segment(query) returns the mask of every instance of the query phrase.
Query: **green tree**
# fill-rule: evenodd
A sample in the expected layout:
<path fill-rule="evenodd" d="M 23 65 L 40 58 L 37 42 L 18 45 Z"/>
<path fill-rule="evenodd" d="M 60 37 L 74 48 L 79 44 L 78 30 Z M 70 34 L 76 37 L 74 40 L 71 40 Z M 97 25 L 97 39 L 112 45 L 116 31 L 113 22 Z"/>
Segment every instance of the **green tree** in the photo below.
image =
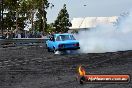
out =
<path fill-rule="evenodd" d="M 8 29 L 6 28 L 10 29 L 11 29 L 11 27 L 14 27 L 12 26 L 17 25 L 16 15 L 17 9 L 19 6 L 18 2 L 20 1 L 18 0 L 4 0 L 4 11 L 6 11 L 8 12 L 3 15 L 5 15 L 4 18 L 5 19 L 4 22 L 4 29 Z M 14 23 L 11 25 L 9 24 Z M 10 28 L 8 27 L 10 26 Z M 16 23 L 16 24 L 15 25 L 15 23 Z"/>
<path fill-rule="evenodd" d="M 46 27 L 47 23 L 46 20 L 47 22 L 46 14 L 47 14 L 46 10 L 49 6 L 51 3 L 48 2 L 48 0 L 4 0 L 4 11 L 6 11 L 7 12 L 4 17 L 5 20 L 4 20 L 6 24 L 4 25 L 5 27 L 3 28 L 7 29 L 11 29 L 13 28 L 17 30 L 20 29 L 18 28 L 24 29 L 25 22 L 28 20 L 30 20 L 30 22 L 32 25 L 32 26 L 31 30 L 33 31 L 40 30 L 38 31 L 43 31 L 43 33 L 46 32 Z M 35 22 L 34 22 L 33 18 L 36 16 L 37 18 Z M 53 3 L 52 6 L 53 8 Z M 13 27 L 11 28 L 8 27 Z M 37 28 L 36 30 L 34 29 Z M 37 23 L 38 21 L 38 25 Z"/>
<path fill-rule="evenodd" d="M 23 29 L 24 29 L 24 23 L 25 25 L 24 21 L 26 20 L 26 15 L 25 17 L 26 13 L 26 2 L 25 4 L 24 0 L 4 0 L 4 10 L 8 12 L 5 14 L 4 23 L 7 23 L 3 26 L 6 26 L 3 28 L 7 29 L 8 28 L 10 30 L 12 28 L 16 30 L 17 31 L 20 29 L 18 28 Z"/>
<path fill-rule="evenodd" d="M 25 0 L 25 1 L 27 4 L 27 9 L 28 9 L 27 13 L 29 13 L 27 15 L 30 21 L 31 21 L 32 26 L 31 30 L 32 28 L 32 31 L 38 31 L 36 30 L 40 31 L 43 31 L 43 33 L 46 32 L 46 26 L 47 22 L 45 21 L 47 21 L 46 14 L 47 14 L 46 10 L 49 6 L 50 2 L 49 4 L 48 0 Z M 34 22 L 33 19 L 36 14 L 37 19 L 38 20 Z"/>
<path fill-rule="evenodd" d="M 40 30 L 43 31 L 43 34 L 46 34 L 47 18 L 46 17 L 47 13 L 46 10 L 49 6 L 51 4 L 47 1 L 49 0 L 36 0 L 38 4 L 37 5 L 38 12 L 37 15 L 38 20 L 40 24 L 39 25 Z"/>
<path fill-rule="evenodd" d="M 71 27 L 71 22 L 69 20 L 69 16 L 68 12 L 66 8 L 66 4 L 65 3 L 62 9 L 61 9 L 59 13 L 57 18 L 54 23 L 55 31 L 58 32 L 68 32 L 70 25 Z"/>
<path fill-rule="evenodd" d="M 14 21 L 14 17 L 13 16 L 14 12 L 13 14 L 11 11 L 7 13 L 5 13 L 6 17 L 4 17 L 4 29 L 12 30 L 10 29 L 13 27 L 14 23 L 13 24 Z"/>
<path fill-rule="evenodd" d="M 55 28 L 53 27 L 53 23 L 49 23 L 51 24 L 47 24 L 46 28 L 46 32 L 49 33 L 55 32 Z"/>

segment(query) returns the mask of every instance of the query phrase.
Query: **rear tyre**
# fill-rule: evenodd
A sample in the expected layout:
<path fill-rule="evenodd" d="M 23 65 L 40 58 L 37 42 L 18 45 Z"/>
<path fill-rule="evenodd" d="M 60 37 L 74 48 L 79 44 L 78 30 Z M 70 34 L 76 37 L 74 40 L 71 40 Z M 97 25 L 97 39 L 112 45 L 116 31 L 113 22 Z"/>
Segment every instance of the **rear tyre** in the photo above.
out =
<path fill-rule="evenodd" d="M 54 46 L 53 49 L 53 53 L 57 52 L 56 51 Z"/>
<path fill-rule="evenodd" d="M 50 48 L 48 47 L 47 46 L 47 51 L 50 52 L 51 52 Z"/>
<path fill-rule="evenodd" d="M 53 50 L 54 54 L 60 55 L 62 53 L 60 51 L 55 49 L 55 47 L 53 47 Z"/>

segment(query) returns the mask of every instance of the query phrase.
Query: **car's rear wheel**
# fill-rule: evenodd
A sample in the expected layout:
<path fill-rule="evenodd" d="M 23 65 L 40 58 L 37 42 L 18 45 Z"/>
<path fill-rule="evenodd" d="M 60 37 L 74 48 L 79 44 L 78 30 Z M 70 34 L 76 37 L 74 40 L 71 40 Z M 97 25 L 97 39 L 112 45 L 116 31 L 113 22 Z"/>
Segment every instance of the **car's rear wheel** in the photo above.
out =
<path fill-rule="evenodd" d="M 53 47 L 53 51 L 55 54 L 56 51 L 55 47 Z"/>
<path fill-rule="evenodd" d="M 61 52 L 60 51 L 55 49 L 55 47 L 53 47 L 53 50 L 54 54 L 59 54 L 60 56 Z"/>

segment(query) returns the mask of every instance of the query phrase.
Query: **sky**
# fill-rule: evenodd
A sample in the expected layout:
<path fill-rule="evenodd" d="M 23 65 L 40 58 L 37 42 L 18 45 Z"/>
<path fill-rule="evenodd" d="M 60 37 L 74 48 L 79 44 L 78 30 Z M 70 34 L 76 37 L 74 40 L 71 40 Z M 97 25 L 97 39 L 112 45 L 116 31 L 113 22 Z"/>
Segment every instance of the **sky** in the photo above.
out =
<path fill-rule="evenodd" d="M 73 18 L 84 17 L 92 17 L 107 16 L 119 16 L 121 13 L 130 11 L 132 8 L 132 0 L 48 0 L 49 2 L 54 4 L 54 7 L 52 8 L 48 8 L 47 11 L 47 22 L 49 23 L 54 22 L 54 21 L 56 18 L 59 12 L 63 7 L 64 4 L 66 4 L 67 8 L 70 18 L 71 21 Z"/>

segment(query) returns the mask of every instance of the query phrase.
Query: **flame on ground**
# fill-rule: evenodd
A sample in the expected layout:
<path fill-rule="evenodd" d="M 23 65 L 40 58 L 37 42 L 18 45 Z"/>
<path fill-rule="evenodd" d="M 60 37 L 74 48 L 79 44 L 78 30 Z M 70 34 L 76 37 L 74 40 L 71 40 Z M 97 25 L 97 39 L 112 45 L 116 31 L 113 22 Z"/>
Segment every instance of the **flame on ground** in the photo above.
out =
<path fill-rule="evenodd" d="M 81 76 L 84 76 L 86 73 L 83 67 L 82 69 L 82 66 L 79 66 L 79 70 L 78 68 L 79 72 L 80 77 Z"/>

